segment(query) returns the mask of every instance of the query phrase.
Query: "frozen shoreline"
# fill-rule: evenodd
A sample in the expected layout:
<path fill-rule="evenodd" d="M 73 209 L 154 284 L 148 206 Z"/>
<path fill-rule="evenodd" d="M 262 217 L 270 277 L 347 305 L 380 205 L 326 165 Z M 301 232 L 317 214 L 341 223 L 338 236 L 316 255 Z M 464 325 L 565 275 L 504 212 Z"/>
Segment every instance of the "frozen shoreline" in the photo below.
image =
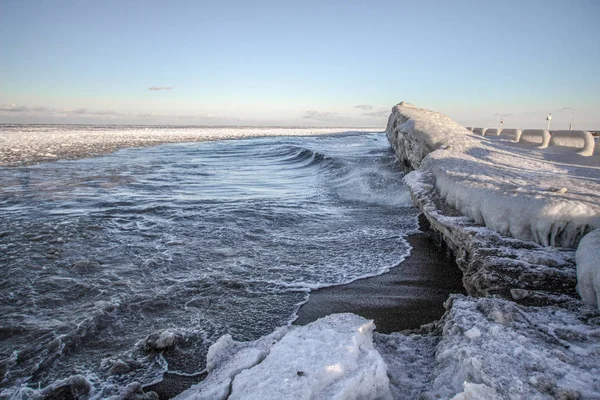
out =
<path fill-rule="evenodd" d="M 482 156 L 484 166 L 498 152 L 505 161 L 512 144 L 473 136 L 464 141 L 450 129 L 435 140 L 414 141 L 415 120 L 406 118 L 405 133 L 408 139 L 403 142 L 390 139 L 400 159 L 408 169 L 415 168 L 406 178 L 415 203 L 454 255 L 464 274 L 463 284 L 470 296 L 454 295 L 445 303 L 446 312 L 441 319 L 416 331 L 385 334 L 373 332 L 373 323 L 347 314 L 335 314 L 305 326 L 287 326 L 253 342 L 236 342 L 225 337 L 211 349 L 207 379 L 181 394 L 182 399 L 252 397 L 253 392 L 263 398 L 281 398 L 282 381 L 297 393 L 318 398 L 394 398 L 451 399 L 484 398 L 571 399 L 600 397 L 600 316 L 597 310 L 584 304 L 576 293 L 575 250 L 567 248 L 546 247 L 532 240 L 536 240 L 575 245 L 587 225 L 596 226 L 593 212 L 580 215 L 578 225 L 556 230 L 553 225 L 536 226 L 537 232 L 528 240 L 504 236 L 462 215 L 466 202 L 450 190 L 453 178 L 463 176 L 444 156 L 472 144 L 471 161 L 479 169 L 477 156 Z M 150 133 L 110 134 L 66 137 L 48 132 L 35 132 L 25 147 L 13 148 L 17 133 L 0 132 L 0 166 L 25 165 L 65 158 L 81 158 L 125 148 L 188 141 L 228 139 L 222 134 L 208 137 L 200 132 L 189 135 L 170 133 L 162 139 L 159 128 Z M 571 184 L 569 175 L 552 183 L 582 203 L 584 211 L 595 210 L 599 203 L 589 197 L 597 185 L 589 171 L 595 171 L 594 159 L 580 169 L 586 179 Z M 437 121 L 456 124 L 445 116 L 420 109 L 426 128 L 435 132 Z M 293 135 L 341 133 L 349 130 L 282 129 L 272 134 Z M 531 201 L 553 200 L 563 194 L 542 183 Z M 141 387 L 132 387 L 121 398 L 155 398 L 151 388 L 144 395 Z M 63 140 L 70 145 L 50 159 L 41 153 L 52 144 L 59 146 Z M 564 162 L 564 155 L 554 153 L 555 160 L 541 160 L 547 164 L 545 173 L 550 173 L 553 165 Z M 250 129 L 253 133 L 235 138 L 265 136 L 265 128 Z M 344 343 L 347 353 L 327 351 Z M 477 187 L 478 195 L 494 188 Z M 490 169 L 489 164 L 480 171 L 483 178 Z M 525 151 L 515 146 L 515 151 L 521 156 Z M 532 192 L 524 187 L 525 196 Z M 519 208 L 512 211 L 519 217 Z M 509 176 L 515 180 L 514 170 Z"/>
<path fill-rule="evenodd" d="M 335 134 L 354 132 L 382 132 L 378 129 L 280 127 L 203 127 L 117 126 L 81 126 L 80 130 L 69 129 L 65 130 L 63 125 L 0 125 L 0 167 L 26 166 L 50 161 L 80 159 L 111 153 L 123 148 L 148 147 L 168 143 L 196 142 L 271 136 L 301 136 Z"/>
<path fill-rule="evenodd" d="M 600 185 L 596 160 L 588 160 L 576 167 L 566 165 L 571 157 L 555 154 L 535 160 L 516 147 L 513 152 L 503 143 L 484 143 L 450 119 L 438 113 L 400 104 L 391 111 L 387 133 L 399 159 L 407 169 L 415 169 L 405 179 L 412 193 L 413 200 L 454 255 L 464 274 L 463 284 L 470 296 L 452 295 L 445 304 L 446 312 L 441 319 L 416 331 L 387 334 L 372 333 L 373 327 L 356 320 L 359 329 L 347 326 L 345 314 L 334 314 L 302 327 L 288 327 L 258 341 L 215 346 L 212 356 L 216 360 L 206 380 L 184 392 L 177 398 L 186 399 L 252 397 L 249 382 L 259 386 L 264 378 L 271 382 L 276 376 L 280 385 L 297 384 L 299 371 L 311 371 L 308 396 L 349 398 L 496 399 L 572 399 L 600 397 L 600 315 L 597 309 L 582 302 L 576 292 L 575 247 L 582 236 L 599 225 L 600 205 L 595 197 Z M 353 331 L 360 335 L 351 341 L 365 343 L 369 353 L 362 355 L 347 347 L 355 359 L 332 354 L 332 360 L 296 359 L 291 369 L 271 368 L 316 348 L 334 348 Z M 355 387 L 356 369 L 349 374 L 329 374 L 329 367 L 348 364 L 361 365 L 362 391 L 341 389 Z M 276 398 L 280 387 L 268 385 L 259 389 L 262 398 Z M 380 359 L 373 360 L 373 347 L 385 363 L 386 375 L 382 377 Z M 312 337 L 316 329 L 328 333 L 321 341 Z M 331 338 L 331 325 L 341 330 Z M 527 186 L 529 177 L 536 184 Z M 549 247 L 550 244 L 570 247 Z"/>

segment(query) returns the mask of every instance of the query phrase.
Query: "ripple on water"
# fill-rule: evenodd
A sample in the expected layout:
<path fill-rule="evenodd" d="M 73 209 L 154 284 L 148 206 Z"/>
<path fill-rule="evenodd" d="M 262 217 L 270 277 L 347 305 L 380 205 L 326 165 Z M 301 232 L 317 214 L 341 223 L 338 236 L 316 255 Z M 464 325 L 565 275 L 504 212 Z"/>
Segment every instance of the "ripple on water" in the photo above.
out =
<path fill-rule="evenodd" d="M 358 134 L 346 136 L 258 139 L 167 145 L 152 148 L 125 150 L 99 158 L 43 164 L 28 168 L 0 169 L 0 266 L 0 373 L 5 394 L 19 387 L 43 387 L 70 376 L 82 375 L 93 387 L 98 398 L 114 394 L 135 380 L 147 384 L 158 379 L 166 369 L 191 374 L 201 371 L 208 346 L 226 332 L 238 339 L 253 339 L 291 321 L 311 289 L 348 282 L 362 277 L 380 274 L 399 263 L 409 252 L 404 237 L 417 228 L 416 215 L 383 134 Z M 144 348 L 144 338 L 149 334 L 169 328 L 175 336 L 175 347 L 159 355 Z"/>

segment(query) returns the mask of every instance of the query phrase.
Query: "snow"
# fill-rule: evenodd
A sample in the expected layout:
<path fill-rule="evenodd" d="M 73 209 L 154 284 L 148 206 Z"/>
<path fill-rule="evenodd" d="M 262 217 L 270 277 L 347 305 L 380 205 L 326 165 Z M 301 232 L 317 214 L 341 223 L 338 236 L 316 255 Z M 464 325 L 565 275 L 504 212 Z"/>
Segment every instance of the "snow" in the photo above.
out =
<path fill-rule="evenodd" d="M 577 291 L 585 302 L 600 309 L 600 229 L 596 229 L 585 236 L 580 242 L 576 253 L 577 273 Z"/>
<path fill-rule="evenodd" d="M 557 307 L 525 307 L 510 301 L 494 297 L 477 299 L 455 294 L 446 304 L 448 310 L 441 321 L 426 327 L 421 332 L 410 334 L 395 333 L 390 335 L 376 334 L 375 345 L 387 364 L 391 390 L 395 399 L 541 399 L 564 398 L 598 398 L 600 394 L 600 319 L 589 312 L 581 313 Z"/>
<path fill-rule="evenodd" d="M 462 391 L 464 396 L 476 388 L 467 386 L 465 382 L 481 385 L 476 390 L 482 389 L 489 393 L 495 393 L 501 398 L 513 399 L 517 398 L 538 399 L 561 398 L 597 398 L 600 394 L 600 340 L 600 322 L 598 318 L 585 319 L 577 312 L 555 307 L 526 307 L 498 298 L 485 298 L 477 299 L 456 295 L 449 300 L 449 310 L 441 322 L 441 339 L 436 348 L 434 379 L 429 390 L 433 398 L 451 398 Z M 480 335 L 467 340 L 463 339 L 475 326 Z"/>
<path fill-rule="evenodd" d="M 535 144 L 539 145 L 539 148 L 544 148 L 548 146 L 550 139 L 550 134 L 547 130 L 533 129 L 526 129 L 523 130 L 519 140 L 519 142 L 524 143 Z"/>
<path fill-rule="evenodd" d="M 224 335 L 210 347 L 207 356 L 207 378 L 198 384 L 191 387 L 179 395 L 174 399 L 212 400 L 228 399 L 232 381 L 243 370 L 251 368 L 259 363 L 267 356 L 273 345 L 279 341 L 289 331 L 289 327 L 282 327 L 268 335 L 251 342 L 240 342 L 233 340 L 230 335 Z"/>
<path fill-rule="evenodd" d="M 306 326 L 293 327 L 280 338 L 269 336 L 273 344 L 266 347 L 264 338 L 256 342 L 241 343 L 233 341 L 230 337 L 221 338 L 209 351 L 209 375 L 206 380 L 179 395 L 177 399 L 310 399 L 314 398 L 339 399 L 392 399 L 384 361 L 373 345 L 373 322 L 353 314 L 335 314 L 320 319 Z"/>
<path fill-rule="evenodd" d="M 503 139 L 504 138 L 518 142 L 522 133 L 523 132 L 519 129 L 515 129 L 508 128 L 500 130 L 500 135 Z"/>
<path fill-rule="evenodd" d="M 543 245 L 575 248 L 581 237 L 593 229 L 600 228 L 600 205 L 596 197 L 600 189 L 600 160 L 596 157 L 582 157 L 577 154 L 567 154 L 563 151 L 535 148 L 508 141 L 496 140 L 475 135 L 442 114 L 400 105 L 393 108 L 386 132 L 400 160 L 408 167 L 432 174 L 436 189 L 447 204 L 475 221 L 503 235 L 534 242 Z M 540 144 L 545 131 L 524 130 L 520 142 L 531 140 L 533 136 L 539 137 Z"/>
<path fill-rule="evenodd" d="M 0 125 L 0 166 L 10 166 L 27 165 L 60 159 L 75 159 L 113 152 L 121 148 L 154 146 L 163 143 L 192 142 L 272 136 L 302 136 L 332 134 L 354 132 L 380 132 L 380 129 L 324 128 L 283 127 L 211 127 L 191 126 L 187 127 L 159 126 L 88 126 L 66 125 L 18 125 L 4 126 Z"/>
<path fill-rule="evenodd" d="M 486 136 L 498 136 L 500 133 L 500 129 L 496 128 L 488 128 L 484 130 L 483 135 Z"/>
<path fill-rule="evenodd" d="M 403 161 L 409 161 L 411 168 L 418 168 L 425 156 L 438 148 L 463 147 L 471 133 L 464 127 L 442 114 L 417 108 L 413 105 L 403 102 L 394 107 L 390 116 L 386 132 L 396 151 L 403 153 L 399 158 Z"/>
<path fill-rule="evenodd" d="M 560 146 L 570 148 L 574 148 L 578 150 L 577 153 L 583 156 L 591 156 L 593 153 L 595 144 L 594 139 L 590 132 L 578 130 L 557 130 L 552 133 L 549 143 L 549 146 Z"/>

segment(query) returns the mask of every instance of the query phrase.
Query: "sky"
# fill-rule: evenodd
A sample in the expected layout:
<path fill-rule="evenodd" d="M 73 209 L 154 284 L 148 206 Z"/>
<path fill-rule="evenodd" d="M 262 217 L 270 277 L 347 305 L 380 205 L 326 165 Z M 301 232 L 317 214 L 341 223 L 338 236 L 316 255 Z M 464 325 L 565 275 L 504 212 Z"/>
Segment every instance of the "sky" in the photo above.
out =
<path fill-rule="evenodd" d="M 497 127 L 501 118 L 507 128 L 545 128 L 547 113 L 552 113 L 552 129 L 567 128 L 572 119 L 574 129 L 600 130 L 600 0 L 423 0 L 419 1 L 347 0 L 289 1 L 115 0 L 89 1 L 73 0 L 0 0 L 0 123 L 50 123 L 323 126 L 385 127 L 391 107 L 403 100 L 445 114 L 466 126 Z"/>

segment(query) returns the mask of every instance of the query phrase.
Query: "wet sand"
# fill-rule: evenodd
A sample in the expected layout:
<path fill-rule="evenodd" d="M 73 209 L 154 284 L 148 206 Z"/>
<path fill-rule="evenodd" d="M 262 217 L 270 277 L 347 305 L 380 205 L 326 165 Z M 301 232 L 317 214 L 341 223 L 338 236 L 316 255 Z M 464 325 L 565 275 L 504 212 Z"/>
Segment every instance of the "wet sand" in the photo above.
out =
<path fill-rule="evenodd" d="M 311 292 L 309 301 L 300 308 L 297 319 L 293 324 L 304 325 L 324 316 L 334 313 L 351 312 L 375 321 L 376 331 L 383 333 L 388 333 L 417 328 L 424 324 L 438 320 L 444 313 L 443 303 L 451 293 L 466 293 L 462 284 L 462 274 L 451 255 L 435 241 L 431 234 L 427 221 L 421 215 L 419 219 L 422 233 L 406 238 L 413 248 L 406 260 L 386 274 L 361 280 L 345 285 L 326 288 Z"/>

